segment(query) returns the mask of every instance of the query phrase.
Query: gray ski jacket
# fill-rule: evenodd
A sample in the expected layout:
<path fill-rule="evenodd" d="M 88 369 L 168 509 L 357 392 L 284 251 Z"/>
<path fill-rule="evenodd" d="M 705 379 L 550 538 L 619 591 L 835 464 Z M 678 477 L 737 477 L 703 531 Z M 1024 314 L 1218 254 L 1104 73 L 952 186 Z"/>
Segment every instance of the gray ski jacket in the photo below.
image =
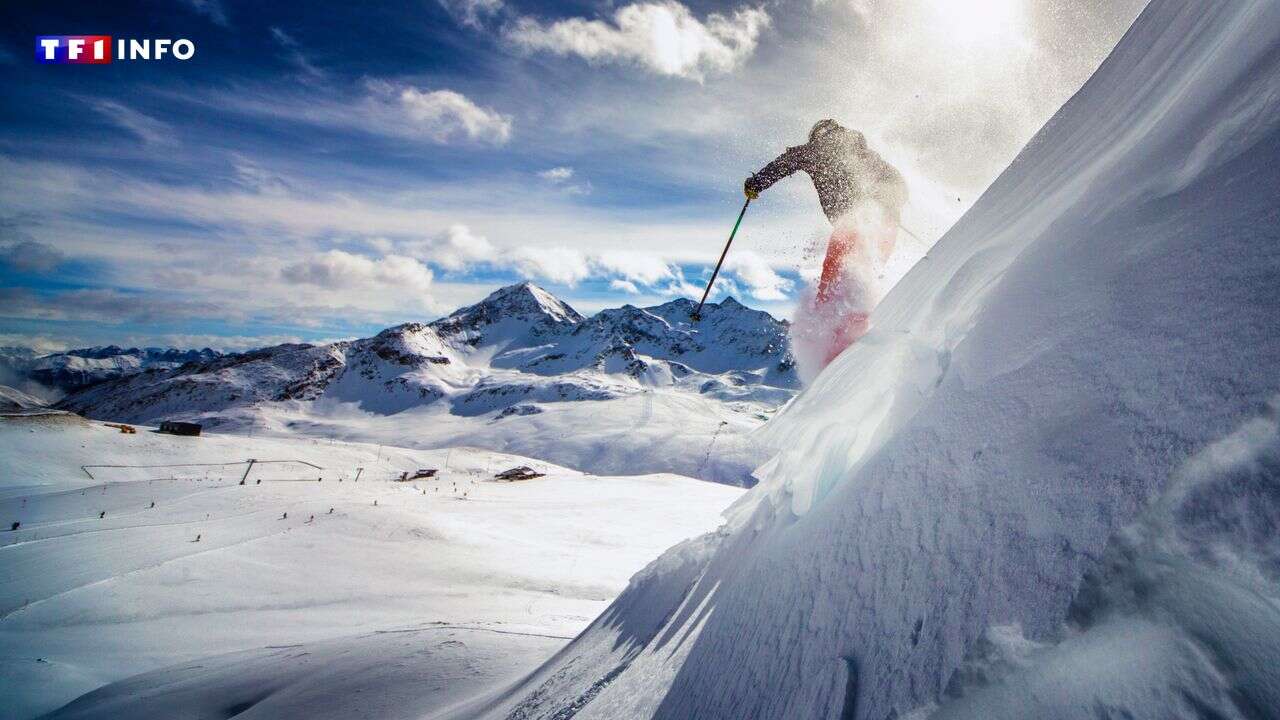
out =
<path fill-rule="evenodd" d="M 811 178 L 826 216 L 833 223 L 866 199 L 882 206 L 892 221 L 897 222 L 908 197 L 906 184 L 900 172 L 868 147 L 864 136 L 858 131 L 841 128 L 803 145 L 791 148 L 746 180 L 743 190 L 758 194 L 778 181 L 798 171 L 805 171 Z"/>

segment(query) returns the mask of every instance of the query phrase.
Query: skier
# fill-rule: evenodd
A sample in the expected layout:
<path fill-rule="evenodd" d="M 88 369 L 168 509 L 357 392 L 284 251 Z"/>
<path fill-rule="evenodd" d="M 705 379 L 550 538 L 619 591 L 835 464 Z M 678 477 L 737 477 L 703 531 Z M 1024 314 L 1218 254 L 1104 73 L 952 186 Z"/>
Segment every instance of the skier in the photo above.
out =
<path fill-rule="evenodd" d="M 862 133 L 845 128 L 829 118 L 814 124 L 806 144 L 790 148 L 744 182 L 744 194 L 753 199 L 781 179 L 803 170 L 810 176 L 826 216 L 834 226 L 811 311 L 817 320 L 819 337 L 807 339 L 818 343 L 819 370 L 869 330 L 868 314 L 878 299 L 875 279 L 894 250 L 902 209 L 909 197 L 903 176 L 868 145 Z"/>

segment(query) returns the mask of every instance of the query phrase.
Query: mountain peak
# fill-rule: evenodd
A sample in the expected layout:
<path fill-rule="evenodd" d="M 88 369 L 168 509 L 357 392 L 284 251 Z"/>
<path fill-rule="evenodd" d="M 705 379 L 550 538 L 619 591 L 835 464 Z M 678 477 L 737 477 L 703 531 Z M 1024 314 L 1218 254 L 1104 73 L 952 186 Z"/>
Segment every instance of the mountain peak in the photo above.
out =
<path fill-rule="evenodd" d="M 447 336 L 464 331 L 474 331 L 482 327 L 510 320 L 514 320 L 527 324 L 576 325 L 585 319 L 582 315 L 551 293 L 535 284 L 527 281 L 499 288 L 477 303 L 460 309 L 448 316 L 430 325 Z"/>
<path fill-rule="evenodd" d="M 574 323 L 581 322 L 585 318 L 566 303 L 547 290 L 529 281 L 519 283 L 499 288 L 476 305 L 486 305 L 507 311 L 514 315 L 547 315 L 558 321 Z"/>

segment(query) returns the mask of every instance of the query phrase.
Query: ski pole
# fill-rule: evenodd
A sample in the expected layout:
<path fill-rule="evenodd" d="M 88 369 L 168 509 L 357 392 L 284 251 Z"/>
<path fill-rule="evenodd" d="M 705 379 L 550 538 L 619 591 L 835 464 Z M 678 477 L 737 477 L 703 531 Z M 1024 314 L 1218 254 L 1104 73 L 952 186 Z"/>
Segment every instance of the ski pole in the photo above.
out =
<path fill-rule="evenodd" d="M 752 198 L 747 197 L 735 223 L 720 257 L 707 284 L 706 288 L 702 297 L 691 317 L 692 321 L 696 322 L 700 320 L 700 312 L 716 279 L 726 257 L 732 242 L 738 230 Z"/>

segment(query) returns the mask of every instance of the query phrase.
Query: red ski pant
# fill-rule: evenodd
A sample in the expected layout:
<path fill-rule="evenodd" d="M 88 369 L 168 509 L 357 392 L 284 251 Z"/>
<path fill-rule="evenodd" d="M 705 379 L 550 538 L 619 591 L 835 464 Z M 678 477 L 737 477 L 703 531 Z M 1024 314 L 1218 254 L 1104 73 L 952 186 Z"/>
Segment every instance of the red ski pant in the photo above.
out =
<path fill-rule="evenodd" d="M 896 242 L 896 227 L 853 228 L 837 226 L 830 237 L 815 301 L 815 312 L 839 319 L 834 323 L 824 363 L 828 363 L 869 331 L 869 315 L 874 299 L 863 296 L 867 293 L 851 277 L 851 269 L 862 268 L 868 271 L 875 265 L 883 265 L 892 253 Z"/>

